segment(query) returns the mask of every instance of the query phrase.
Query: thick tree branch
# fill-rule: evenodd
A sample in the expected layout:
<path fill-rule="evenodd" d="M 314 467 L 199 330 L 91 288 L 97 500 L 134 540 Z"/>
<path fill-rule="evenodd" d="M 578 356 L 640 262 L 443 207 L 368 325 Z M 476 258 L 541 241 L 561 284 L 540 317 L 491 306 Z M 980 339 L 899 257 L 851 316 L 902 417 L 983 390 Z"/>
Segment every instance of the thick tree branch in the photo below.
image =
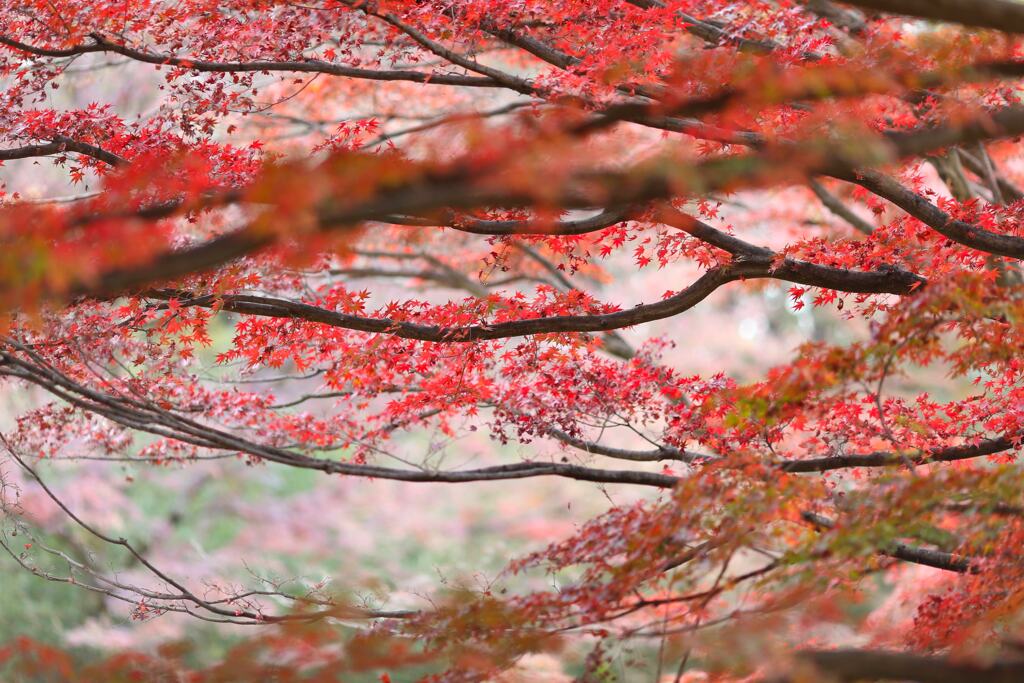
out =
<path fill-rule="evenodd" d="M 611 313 L 556 316 L 468 326 L 448 327 L 341 313 L 309 304 L 270 297 L 238 294 L 210 295 L 194 295 L 173 290 L 150 290 L 145 293 L 154 298 L 177 299 L 182 306 L 198 306 L 249 315 L 303 320 L 335 327 L 431 342 L 460 343 L 551 333 L 599 332 L 623 328 L 675 316 L 695 306 L 721 286 L 733 281 L 761 278 L 774 279 L 854 293 L 870 293 L 910 294 L 925 283 L 923 278 L 896 268 L 872 271 L 851 271 L 787 259 L 777 263 L 769 251 L 766 255 L 742 256 L 729 265 L 713 268 L 680 293 L 653 304 L 641 304 L 630 309 Z"/>
<path fill-rule="evenodd" d="M 46 156 L 68 152 L 73 152 L 96 159 L 112 166 L 124 165 L 128 163 L 126 159 L 94 145 L 78 141 L 62 136 L 57 136 L 51 142 L 32 145 L 11 149 L 0 149 L 0 161 L 21 159 Z"/>
<path fill-rule="evenodd" d="M 811 12 L 829 21 L 833 24 L 846 29 L 853 35 L 860 35 L 866 30 L 867 26 L 864 16 L 856 10 L 848 9 L 840 6 L 830 0 L 801 0 Z"/>
<path fill-rule="evenodd" d="M 1019 259 L 1024 258 L 1024 237 L 995 233 L 970 223 L 955 219 L 925 198 L 903 186 L 890 177 L 874 171 L 864 171 L 856 174 L 846 175 L 844 179 L 857 184 L 896 205 L 940 234 L 957 243 L 991 254 Z M 837 173 L 836 177 L 843 177 Z"/>
<path fill-rule="evenodd" d="M 377 197 L 355 205 L 325 206 L 319 213 L 321 230 L 332 230 L 395 215 L 415 215 L 434 210 L 486 206 L 524 207 L 536 201 L 524 193 L 476 185 L 461 169 L 438 178 L 381 192 Z M 149 263 L 106 272 L 93 281 L 72 286 L 65 296 L 110 296 L 145 285 L 212 268 L 272 244 L 276 237 L 264 231 L 244 229 L 215 238 L 196 246 L 159 255 Z M 692 165 L 693 178 L 700 178 L 702 193 L 766 183 L 765 174 L 785 161 L 796 162 L 804 176 L 827 175 L 856 182 L 863 160 L 850 159 L 838 144 L 811 155 L 803 145 L 787 145 L 746 156 L 716 159 Z M 567 186 L 558 201 L 564 209 L 585 208 L 594 205 L 594 194 L 600 192 L 604 205 L 625 206 L 676 196 L 685 189 L 679 185 L 680 167 L 647 162 L 630 169 L 588 174 L 579 178 L 580 187 Z M 918 155 L 945 146 L 1018 135 L 1024 132 L 1024 107 L 1008 107 L 976 121 L 886 136 L 892 160 Z M 944 212 L 922 205 L 919 210 L 931 212 L 934 224 L 973 247 L 1004 255 L 1024 254 L 1024 239 L 979 231 L 976 227 L 957 223 L 946 229 Z M 237 202 L 245 196 L 235 190 L 209 200 L 213 205 Z M 173 216 L 174 206 L 160 206 L 140 212 L 149 217 Z M 755 271 L 735 274 L 737 278 L 766 276 Z M 879 289 L 853 289 L 849 291 L 892 291 L 883 287 Z M 830 286 L 811 282 L 813 286 Z"/>
<path fill-rule="evenodd" d="M 922 683 L 1017 683 L 1024 679 L 1024 662 L 1015 661 L 974 664 L 966 661 L 954 661 L 944 657 L 919 655 L 908 652 L 893 652 L 853 649 L 840 649 L 827 651 L 803 651 L 798 653 L 797 657 L 810 663 L 823 672 L 842 681 L 914 681 Z"/>
<path fill-rule="evenodd" d="M 930 462 L 951 462 L 991 455 L 1015 448 L 1014 439 L 1009 435 L 980 441 L 977 443 L 936 449 L 924 454 L 885 452 L 829 456 L 779 462 L 778 466 L 786 472 L 799 473 L 822 472 L 857 467 L 881 467 L 897 465 L 904 465 L 908 462 L 915 464 L 926 464 Z"/>
<path fill-rule="evenodd" d="M 970 558 L 938 550 L 909 545 L 898 541 L 893 541 L 877 552 L 882 555 L 903 561 L 958 573 L 977 572 Z M 801 514 L 806 521 L 818 528 L 828 530 L 834 529 L 836 525 L 835 521 L 816 513 L 806 511 Z"/>
<path fill-rule="evenodd" d="M 973 27 L 988 28 L 1011 33 L 1024 33 L 1024 5 L 1013 0 L 844 0 L 849 4 L 883 12 L 939 21 L 951 22 Z"/>

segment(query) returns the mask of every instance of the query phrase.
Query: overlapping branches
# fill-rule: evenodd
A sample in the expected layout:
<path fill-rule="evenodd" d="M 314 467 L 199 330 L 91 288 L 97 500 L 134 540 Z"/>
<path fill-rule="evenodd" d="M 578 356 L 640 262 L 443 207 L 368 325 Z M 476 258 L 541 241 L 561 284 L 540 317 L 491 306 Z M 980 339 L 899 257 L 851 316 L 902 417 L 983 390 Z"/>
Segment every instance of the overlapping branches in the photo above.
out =
<path fill-rule="evenodd" d="M 199 306 L 248 315 L 302 320 L 329 326 L 439 343 L 471 342 L 539 334 L 610 331 L 675 316 L 695 306 L 724 284 L 735 281 L 768 278 L 855 293 L 909 294 L 925 283 L 923 278 L 897 268 L 868 271 L 851 271 L 802 262 L 786 260 L 776 263 L 771 252 L 757 256 L 743 254 L 732 264 L 714 268 L 679 293 L 654 304 L 642 304 L 623 311 L 600 314 L 544 317 L 460 327 L 449 327 L 351 315 L 303 303 L 269 297 L 243 294 L 201 295 L 178 291 L 150 290 L 145 293 L 154 298 L 173 298 L 181 306 Z"/>
<path fill-rule="evenodd" d="M 158 54 L 137 49 L 118 43 L 99 33 L 92 33 L 92 43 L 64 48 L 47 48 L 34 46 L 6 36 L 0 36 L 0 44 L 16 50 L 40 57 L 64 58 L 93 53 L 105 53 L 118 54 L 135 61 L 162 66 L 168 66 L 200 72 L 233 73 L 255 72 L 259 73 L 282 72 L 323 74 L 350 78 L 380 81 L 402 81 L 445 86 L 478 87 L 500 87 L 501 83 L 486 77 L 400 70 L 382 70 L 355 68 L 321 60 L 312 59 L 288 61 L 271 61 L 219 62 Z"/>
<path fill-rule="evenodd" d="M 964 62 L 938 69 L 892 68 L 873 79 L 855 62 L 847 75 L 834 70 L 831 42 L 792 55 L 780 42 L 682 13 L 682 30 L 716 47 L 754 52 L 763 60 L 783 52 L 802 66 L 779 62 L 779 81 L 724 85 L 702 82 L 684 97 L 664 68 L 640 84 L 616 77 L 602 83 L 564 96 L 548 73 L 539 79 L 477 59 L 474 44 L 483 34 L 593 86 L 585 51 L 522 24 L 461 16 L 459 8 L 448 8 L 442 18 L 455 28 L 468 20 L 472 40 L 450 40 L 446 31 L 375 3 L 345 2 L 347 8 L 436 63 L 421 68 L 369 69 L 305 57 L 306 49 L 284 60 L 232 60 L 219 51 L 189 55 L 189 42 L 148 41 L 97 31 L 76 45 L 0 37 L 0 44 L 26 55 L 33 66 L 101 52 L 176 70 L 170 80 L 189 73 L 281 72 L 512 91 L 528 97 L 493 112 L 506 113 L 545 101 L 545 116 L 532 112 L 509 128 L 517 139 L 478 156 L 413 161 L 396 154 L 391 166 L 359 171 L 382 156 L 357 146 L 314 168 L 297 163 L 268 171 L 266 184 L 203 192 L 197 202 L 175 197 L 138 209 L 105 202 L 59 214 L 70 234 L 121 223 L 138 227 L 231 207 L 253 222 L 186 247 L 159 251 L 144 263 L 128 259 L 81 276 L 50 278 L 42 295 L 53 303 L 128 295 L 146 313 L 183 310 L 199 317 L 202 309 L 299 322 L 304 335 L 340 338 L 333 328 L 424 342 L 440 347 L 528 336 L 608 332 L 681 315 L 730 282 L 763 279 L 862 295 L 885 294 L 907 297 L 928 286 L 936 256 L 916 257 L 895 249 L 857 269 L 763 248 L 667 207 L 678 199 L 807 182 L 820 175 L 853 183 L 899 207 L 942 237 L 987 256 L 1024 258 L 1024 240 L 1011 224 L 971 223 L 877 170 L 888 164 L 952 154 L 985 185 L 976 192 L 1001 205 L 1022 196 L 1015 184 L 997 174 L 983 144 L 1024 134 L 1024 108 L 961 103 L 944 91 L 1024 76 L 1024 64 L 1012 58 Z M 303 284 L 260 289 L 174 282 L 283 245 L 301 250 L 303 240 L 379 226 L 444 227 L 479 236 L 573 238 L 627 222 L 682 231 L 708 258 L 705 273 L 676 294 L 628 309 L 490 319 L 487 314 L 461 325 L 437 323 L 427 305 L 394 315 L 355 315 L 327 302 Z M 771 481 L 818 479 L 788 476 L 868 468 L 907 468 L 907 480 L 933 465 L 1013 452 L 1021 435 L 988 425 L 989 438 L 966 438 L 967 430 L 922 429 L 940 445 L 903 449 L 886 423 L 880 385 L 871 393 L 889 450 L 878 450 L 867 436 L 853 454 L 822 437 L 822 455 L 785 453 L 784 440 L 758 434 L 765 444 L 745 452 L 704 454 L 652 442 L 649 450 L 617 448 L 546 423 L 529 429 L 596 458 L 633 462 L 634 470 L 610 470 L 564 462 L 528 461 L 469 469 L 401 468 L 309 455 L 313 451 L 261 443 L 197 415 L 143 398 L 105 391 L 60 371 L 30 347 L 10 339 L 0 351 L 0 375 L 38 386 L 60 401 L 126 428 L 220 453 L 240 453 L 260 461 L 342 475 L 414 482 L 471 482 L 554 476 L 603 484 L 632 484 L 675 494 L 693 472 L 754 472 Z M 904 131 L 899 123 L 866 141 L 836 136 L 829 128 L 801 138 L 732 126 L 734 118 L 752 122 L 778 111 L 812 113 L 814 105 L 831 100 L 882 95 L 912 106 L 939 96 L 922 89 L 943 89 L 945 120 Z M 672 151 L 637 161 L 580 164 L 547 180 L 543 166 L 524 162 L 544 155 L 547 143 L 557 154 L 576 153 L 620 124 L 684 133 L 697 139 L 750 148 L 746 153 L 710 144 L 699 159 Z M 151 565 L 134 546 L 86 524 L 58 500 L 23 459 L 17 460 L 79 527 L 104 543 L 120 546 L 172 590 L 150 593 L 76 564 L 72 574 L 91 576 L 94 588 L 120 601 L 133 594 L 212 619 L 237 620 L 236 606 L 203 599 Z M 872 666 L 862 653 L 805 653 L 805 659 L 841 678 L 915 676 L 928 681 L 971 672 L 978 677 L 1016 675 L 1016 670 L 884 655 Z M 955 2 L 877 1 L 853 5 L 1018 32 L 1017 4 L 988 0 L 968 9 Z M 318 273 L 332 278 L 408 277 L 489 297 L 492 289 L 436 259 L 426 268 L 329 267 Z M 876 555 L 968 575 L 976 574 L 985 559 L 948 552 L 957 545 L 917 546 L 901 540 L 874 544 L 852 559 Z M 121 168 L 129 162 L 95 144 L 62 136 L 0 152 L 1 161 L 73 152 Z M 825 2 L 808 2 L 809 9 L 845 25 L 852 36 L 871 35 L 873 23 Z M 292 195 L 278 196 L 272 181 L 287 174 L 327 189 L 297 208 Z M 818 184 L 818 197 L 867 236 L 875 230 Z M 334 387 L 267 406 L 279 412 L 317 399 L 351 396 L 354 392 Z M 713 547 L 704 543 L 660 565 L 671 570 L 706 559 Z M 848 531 L 829 517 L 805 511 L 802 519 L 831 537 Z M 303 217 L 305 232 L 266 225 L 287 207 Z M 539 260 L 547 278 L 566 294 L 574 289 L 557 267 Z M 688 598 L 674 596 L 631 603 L 615 616 Z M 636 462 L 685 464 L 685 474 L 647 471 Z M 814 400 L 807 388 L 797 388 L 781 407 Z M 761 409 L 755 403 L 721 419 L 738 421 Z M 456 114 L 410 129 L 423 131 L 459 118 Z M 407 415 L 425 419 L 443 411 L 430 406 Z M 636 0 L 628 4 L 652 10 L 663 5 L 655 0 Z M 241 614 L 249 622 L 270 621 L 256 609 Z M 716 584 L 695 594 L 703 599 L 725 591 Z M 631 345 L 622 343 L 620 358 L 635 358 Z M 386 383 L 377 395 L 409 388 Z M 644 556 L 649 572 L 663 557 Z M 666 636 L 667 619 L 661 628 L 638 632 Z M 984 259 L 974 254 L 964 258 L 978 269 Z M 823 553 L 811 554 L 808 563 L 830 561 Z M 17 288 L 25 282 L 11 277 L 2 287 Z M 319 362 L 341 363 L 324 350 Z M 399 416 L 384 429 L 397 430 L 404 422 Z M 386 133 L 372 139 L 370 148 L 389 139 Z M 699 628 L 702 616 L 677 632 Z M 523 179 L 523 167 L 539 176 Z M 784 518 L 800 525 L 800 513 Z M 499 407 L 480 401 L 468 407 Z"/>
<path fill-rule="evenodd" d="M 402 469 L 313 457 L 295 451 L 254 442 L 168 410 L 155 403 L 106 394 L 76 382 L 54 369 L 33 351 L 8 339 L 8 343 L 32 360 L 25 360 L 10 353 L 0 354 L 0 375 L 21 379 L 41 387 L 54 396 L 87 412 L 101 416 L 128 428 L 205 448 L 243 453 L 270 462 L 332 474 L 428 483 L 453 483 L 518 479 L 542 476 L 555 476 L 592 482 L 635 484 L 660 488 L 671 488 L 678 480 L 675 476 L 639 471 L 606 470 L 561 463 L 527 462 L 464 470 Z"/>
<path fill-rule="evenodd" d="M 624 171 L 587 172 L 563 188 L 557 201 L 565 209 L 588 208 L 599 202 L 609 206 L 630 206 L 672 197 L 695 189 L 686 186 L 698 177 L 701 191 L 710 192 L 720 189 L 763 185 L 770 170 L 785 159 L 788 164 L 803 157 L 800 172 L 806 176 L 823 175 L 856 179 L 864 160 L 852 158 L 842 144 L 816 150 L 798 145 L 785 145 L 744 156 L 698 162 L 687 169 L 664 162 L 644 162 Z M 369 200 L 350 205 L 329 201 L 317 211 L 317 227 L 324 231 L 344 229 L 369 221 L 386 220 L 393 215 L 422 215 L 441 210 L 499 206 L 509 208 L 530 206 L 536 199 L 520 191 L 479 185 L 480 173 L 471 177 L 461 168 L 437 176 L 381 192 Z M 243 228 L 188 248 L 166 252 L 143 265 L 112 270 L 70 288 L 70 296 L 110 296 L 153 283 L 203 271 L 250 254 L 273 243 L 277 235 L 262 230 Z M 979 120 L 887 136 L 888 146 L 883 157 L 893 160 L 915 156 L 955 144 L 967 144 L 1013 136 L 1024 132 L 1024 109 L 1009 106 Z M 943 227 L 944 234 L 971 247 L 1003 255 L 1024 255 L 1024 238 L 998 234 L 965 224 Z M 749 264 L 733 273 L 710 273 L 698 291 L 710 291 L 713 280 L 768 275 L 765 265 Z M 233 191 L 206 201 L 213 205 L 244 199 L 244 193 Z M 140 217 L 164 218 L 174 206 L 140 210 Z M 569 225 L 567 232 L 596 228 L 605 221 L 597 220 L 592 223 Z M 856 285 L 868 291 L 889 291 L 882 279 L 873 284 Z M 516 226 L 491 226 L 500 234 L 510 234 Z M 526 234 L 538 231 L 526 222 L 517 229 Z M 102 214 L 88 218 L 100 221 Z M 608 220 L 617 216 L 615 208 Z"/>

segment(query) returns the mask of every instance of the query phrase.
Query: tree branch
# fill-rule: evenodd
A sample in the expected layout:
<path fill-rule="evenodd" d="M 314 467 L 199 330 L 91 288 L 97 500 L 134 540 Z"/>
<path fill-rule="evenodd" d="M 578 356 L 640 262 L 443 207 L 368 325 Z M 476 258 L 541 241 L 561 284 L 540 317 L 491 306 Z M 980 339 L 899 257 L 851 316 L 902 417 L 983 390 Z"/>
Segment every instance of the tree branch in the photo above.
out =
<path fill-rule="evenodd" d="M 871 235 L 875 227 L 861 217 L 848 207 L 838 198 L 828 191 L 825 187 L 812 178 L 808 184 L 814 194 L 831 213 L 842 219 L 859 232 L 865 235 Z"/>
<path fill-rule="evenodd" d="M 524 462 L 465 470 L 448 471 L 423 469 L 410 470 L 316 458 L 276 447 L 254 443 L 243 438 L 140 401 L 98 392 L 75 382 L 48 366 L 31 351 L 8 339 L 8 344 L 33 358 L 33 364 L 9 353 L 0 353 L 0 359 L 6 367 L 0 367 L 0 375 L 16 377 L 32 383 L 75 406 L 130 428 L 207 448 L 240 452 L 275 463 L 332 474 L 425 483 L 456 483 L 518 479 L 542 476 L 553 476 L 598 483 L 634 484 L 659 488 L 672 488 L 678 481 L 677 477 L 648 472 L 599 469 L 560 463 Z"/>
<path fill-rule="evenodd" d="M 291 72 L 320 74 L 379 81 L 407 81 L 428 84 L 470 87 L 504 87 L 501 83 L 487 77 L 410 71 L 373 70 L 350 67 L 314 59 L 298 61 L 217 62 L 146 52 L 117 43 L 98 33 L 92 33 L 94 43 L 90 45 L 80 45 L 59 49 L 43 48 L 27 44 L 6 36 L 0 36 L 0 43 L 10 48 L 38 56 L 53 57 L 70 57 L 90 53 L 103 52 L 120 54 L 135 61 L 162 66 L 170 66 L 201 72 L 237 73 L 244 72 Z"/>
<path fill-rule="evenodd" d="M 913 464 L 926 464 L 930 462 L 951 462 L 991 455 L 1015 448 L 1014 440 L 1010 435 L 983 440 L 975 444 L 964 445 L 935 449 L 927 453 L 917 455 L 897 452 L 876 452 L 872 453 L 830 456 L 797 460 L 782 461 L 777 465 L 785 471 L 792 473 L 802 473 L 821 472 L 856 467 L 881 467 L 897 465 L 905 465 L 908 461 Z"/>
<path fill-rule="evenodd" d="M 898 541 L 893 541 L 877 552 L 882 555 L 903 561 L 958 573 L 976 572 L 977 568 L 973 564 L 970 558 L 938 550 L 909 545 Z M 808 511 L 804 511 L 801 516 L 808 522 L 821 529 L 831 530 L 835 528 L 836 522 L 824 516 Z"/>
<path fill-rule="evenodd" d="M 94 158 L 112 166 L 126 165 L 128 161 L 122 157 L 107 151 L 97 146 L 82 142 L 63 136 L 57 136 L 51 142 L 10 149 L 0 150 L 0 161 L 12 160 L 53 155 L 68 152 L 73 152 Z"/>
<path fill-rule="evenodd" d="M 939 21 L 946 21 L 979 28 L 988 28 L 1010 33 L 1024 33 L 1024 5 L 1012 0 L 844 0 L 849 4 L 883 12 Z"/>
<path fill-rule="evenodd" d="M 855 649 L 839 649 L 827 651 L 802 651 L 797 653 L 797 657 L 810 663 L 823 672 L 843 681 L 876 680 L 901 681 L 916 681 L 920 683 L 961 683 L 968 681 L 975 683 L 1016 683 L 1024 679 L 1024 662 L 996 662 L 988 664 L 975 664 L 964 661 L 952 661 L 948 658 L 919 655 L 908 652 L 891 652 Z"/>
<path fill-rule="evenodd" d="M 891 268 L 872 271 L 852 271 L 787 259 L 776 264 L 771 256 L 741 258 L 728 265 L 713 268 L 684 290 L 657 303 L 638 305 L 630 309 L 611 313 L 544 317 L 489 324 L 449 327 L 346 314 L 304 303 L 269 297 L 237 294 L 199 295 L 173 290 L 148 290 L 145 294 L 153 298 L 179 300 L 181 306 L 198 306 L 249 315 L 303 320 L 335 327 L 431 342 L 462 343 L 540 334 L 609 331 L 675 316 L 695 306 L 721 286 L 733 281 L 763 278 L 780 280 L 854 293 L 885 293 L 905 295 L 912 293 L 925 283 L 924 279 L 907 271 Z"/>
<path fill-rule="evenodd" d="M 896 205 L 940 234 L 955 242 L 986 253 L 1018 259 L 1024 259 L 1024 238 L 992 232 L 973 224 L 954 218 L 920 195 L 903 186 L 890 177 L 874 171 L 863 171 L 855 175 L 835 176 L 857 184 Z"/>

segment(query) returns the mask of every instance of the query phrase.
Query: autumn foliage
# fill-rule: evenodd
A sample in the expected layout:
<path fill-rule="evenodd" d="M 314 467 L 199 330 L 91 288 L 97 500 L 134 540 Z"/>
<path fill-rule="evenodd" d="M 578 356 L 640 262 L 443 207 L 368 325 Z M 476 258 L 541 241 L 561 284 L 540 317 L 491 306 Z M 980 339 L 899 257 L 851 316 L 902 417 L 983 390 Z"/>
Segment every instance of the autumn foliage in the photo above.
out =
<path fill-rule="evenodd" d="M 0 667 L 27 680 L 467 680 L 920 680 L 1024 681 L 1024 475 L 1017 457 L 1024 434 L 1024 103 L 1024 5 L 1010 0 L 466 0 L 2 1 L 0 8 L 0 374 L 4 393 L 27 398 L 1 423 L 4 561 L 124 609 L 138 622 L 186 615 L 229 627 L 255 626 L 217 665 L 198 665 L 171 645 L 87 663 L 31 637 L 2 645 Z M 454 487 L 497 501 L 517 495 L 512 480 L 578 480 L 605 511 L 574 530 L 536 532 L 531 547 L 488 582 L 438 583 L 412 600 L 380 591 L 368 600 L 318 576 L 300 587 L 260 577 L 259 555 L 244 558 L 251 575 L 229 579 L 153 559 L 169 538 L 117 532 L 90 508 L 80 463 L 100 460 L 110 478 L 127 462 L 153 480 L 186 472 L 242 481 L 255 471 L 313 470 L 325 486 L 393 480 L 448 496 Z M 773 358 L 765 311 L 779 292 L 801 334 Z M 758 342 L 745 372 L 729 357 L 737 329 Z M 541 674 L 525 672 L 536 658 L 576 663 Z M 97 549 L 120 554 L 127 574 L 95 559 Z M 155 504 L 178 494 L 154 487 Z"/>

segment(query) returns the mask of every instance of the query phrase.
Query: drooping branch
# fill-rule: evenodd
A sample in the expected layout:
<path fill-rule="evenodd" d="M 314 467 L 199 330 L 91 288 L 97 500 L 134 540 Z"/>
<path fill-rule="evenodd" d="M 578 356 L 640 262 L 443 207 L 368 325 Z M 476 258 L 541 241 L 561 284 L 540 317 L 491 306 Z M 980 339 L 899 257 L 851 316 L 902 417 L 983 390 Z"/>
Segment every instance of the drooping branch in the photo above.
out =
<path fill-rule="evenodd" d="M 383 21 L 406 35 L 426 50 L 451 63 L 473 72 L 520 93 L 532 95 L 538 93 L 535 85 L 528 80 L 482 63 L 472 58 L 464 56 L 446 47 L 392 13 L 377 7 L 377 3 L 364 0 L 339 0 L 340 3 Z"/>
<path fill-rule="evenodd" d="M 87 564 L 74 560 L 64 553 L 54 550 L 49 551 L 68 563 L 73 571 L 66 581 L 76 583 L 75 573 L 89 577 L 96 584 L 81 583 L 81 576 L 76 580 L 82 586 L 121 601 L 135 603 L 141 601 L 155 603 L 154 609 L 161 611 L 181 611 L 209 621 L 224 623 L 270 623 L 318 620 L 332 615 L 336 611 L 325 602 L 319 605 L 326 608 L 310 612 L 280 615 L 265 614 L 252 604 L 250 598 L 257 594 L 273 595 L 264 591 L 249 591 L 223 599 L 209 600 L 200 597 L 176 579 L 157 567 L 128 540 L 108 535 L 82 519 L 61 500 L 30 465 L 21 457 L 4 436 L 0 434 L 0 440 L 8 454 L 39 486 L 50 500 L 77 526 L 104 543 L 122 548 L 130 554 L 131 558 L 168 587 L 166 590 L 153 590 L 125 583 L 121 579 L 102 574 Z M 314 601 L 282 593 L 273 594 L 300 603 Z M 13 557 L 24 565 L 22 561 L 3 540 L 4 548 Z M 45 577 L 56 581 L 62 579 L 47 573 Z"/>
<path fill-rule="evenodd" d="M 493 236 L 532 235 L 568 236 L 592 233 L 628 220 L 637 211 L 629 208 L 607 209 L 595 215 L 586 218 L 557 221 L 525 220 L 490 220 L 467 218 L 449 214 L 433 218 L 412 216 L 392 215 L 382 216 L 377 222 L 399 225 L 427 227 L 441 226 L 472 234 Z"/>
<path fill-rule="evenodd" d="M 544 432 L 558 441 L 589 454 L 599 455 L 616 459 L 637 462 L 649 462 L 676 461 L 688 463 L 709 459 L 705 454 L 682 450 L 666 446 L 662 446 L 651 450 L 643 451 L 612 447 L 579 438 L 553 427 L 548 427 Z"/>
<path fill-rule="evenodd" d="M 966 168 L 980 178 L 993 181 L 993 187 L 1005 202 L 1013 202 L 1024 199 L 1024 192 L 1004 176 L 996 171 L 987 152 L 983 147 L 979 145 L 978 156 L 964 149 L 958 149 L 957 153 Z"/>
<path fill-rule="evenodd" d="M 288 61 L 261 60 L 242 62 L 218 62 L 143 51 L 114 41 L 99 33 L 90 34 L 94 43 L 63 48 L 47 48 L 30 45 L 8 36 L 0 36 L 0 44 L 16 50 L 39 56 L 59 58 L 70 57 L 91 53 L 110 53 L 119 54 L 135 61 L 162 66 L 169 66 L 200 72 L 234 73 L 257 72 L 282 72 L 324 74 L 351 78 L 381 81 L 405 81 L 426 84 L 469 87 L 502 87 L 501 83 L 487 77 L 399 70 L 376 70 L 351 67 L 315 59 Z"/>
<path fill-rule="evenodd" d="M 811 179 L 809 183 L 809 187 L 815 195 L 830 212 L 842 219 L 859 232 L 865 235 L 871 235 L 874 230 L 874 226 L 854 212 L 820 183 L 815 180 Z"/>
<path fill-rule="evenodd" d="M 554 476 L 598 483 L 632 484 L 660 488 L 672 488 L 679 478 L 661 474 L 638 471 L 605 470 L 561 463 L 525 462 L 464 470 L 401 469 L 318 458 L 276 447 L 257 443 L 139 400 L 105 394 L 84 386 L 59 373 L 30 350 L 8 339 L 7 343 L 32 359 L 30 363 L 10 353 L 0 353 L 0 375 L 19 378 L 39 386 L 55 396 L 85 411 L 99 415 L 129 428 L 206 448 L 241 452 L 270 462 L 332 474 L 425 483 L 456 483 L 518 479 L 542 476 Z"/>

